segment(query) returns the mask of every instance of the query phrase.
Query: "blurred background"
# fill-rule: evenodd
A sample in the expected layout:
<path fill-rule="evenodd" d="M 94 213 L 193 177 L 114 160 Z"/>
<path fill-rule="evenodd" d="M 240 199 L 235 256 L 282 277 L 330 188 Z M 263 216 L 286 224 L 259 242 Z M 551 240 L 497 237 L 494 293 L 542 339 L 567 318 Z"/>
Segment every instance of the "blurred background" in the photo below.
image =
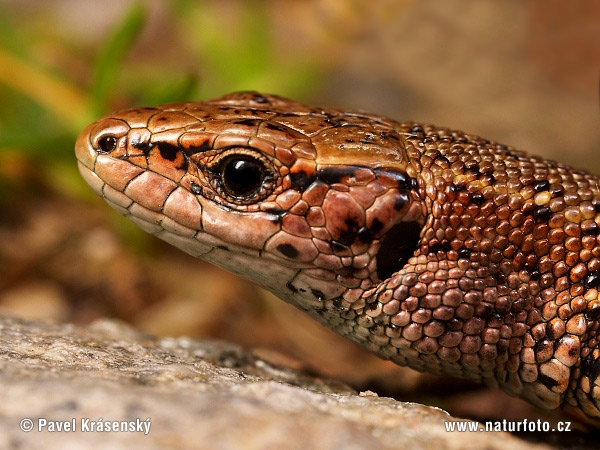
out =
<path fill-rule="evenodd" d="M 599 97 L 600 55 L 600 3 L 583 0 L 445 0 L 296 0 L 262 1 L 234 0 L 194 1 L 0 0 L 0 305 L 0 314 L 43 320 L 88 323 L 100 317 L 117 318 L 158 336 L 190 335 L 234 341 L 272 361 L 349 382 L 355 388 L 443 407 L 462 417 L 540 417 L 540 413 L 503 394 L 459 381 L 419 374 L 372 357 L 257 287 L 171 248 L 137 229 L 96 197 L 79 176 L 73 153 L 74 140 L 85 125 L 113 109 L 184 100 L 200 100 L 243 89 L 263 90 L 317 105 L 366 110 L 404 120 L 417 120 L 457 128 L 600 173 L 600 120 Z"/>

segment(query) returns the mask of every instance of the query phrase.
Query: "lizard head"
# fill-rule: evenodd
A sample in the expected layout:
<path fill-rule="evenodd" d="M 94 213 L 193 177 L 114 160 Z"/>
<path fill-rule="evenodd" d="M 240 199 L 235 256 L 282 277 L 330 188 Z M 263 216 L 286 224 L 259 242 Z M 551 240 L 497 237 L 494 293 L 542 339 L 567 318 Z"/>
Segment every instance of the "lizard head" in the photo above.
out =
<path fill-rule="evenodd" d="M 376 116 L 310 107 L 274 96 L 249 92 L 239 93 L 202 103 L 183 103 L 122 111 L 107 116 L 90 125 L 79 137 L 76 148 L 80 171 L 92 188 L 114 208 L 147 231 L 187 252 L 249 278 L 315 316 L 357 304 L 360 294 L 395 273 L 413 254 L 424 218 L 416 192 L 416 173 L 403 150 L 403 131 L 395 122 Z"/>

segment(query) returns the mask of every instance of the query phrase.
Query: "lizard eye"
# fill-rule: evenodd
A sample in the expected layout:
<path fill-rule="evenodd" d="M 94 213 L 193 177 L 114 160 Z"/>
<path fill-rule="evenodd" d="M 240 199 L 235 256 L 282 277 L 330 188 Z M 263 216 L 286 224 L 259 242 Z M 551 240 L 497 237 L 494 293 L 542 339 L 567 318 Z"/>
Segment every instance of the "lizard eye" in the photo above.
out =
<path fill-rule="evenodd" d="M 266 168 L 264 162 L 250 155 L 231 155 L 223 159 L 219 165 L 219 174 L 221 187 L 226 194 L 237 199 L 248 199 L 259 193 L 263 187 L 263 183 L 270 174 Z"/>
<path fill-rule="evenodd" d="M 209 176 L 209 182 L 218 195 L 227 202 L 239 205 L 249 205 L 265 198 L 273 192 L 277 185 L 278 171 L 272 160 L 265 155 L 251 148 L 241 147 L 232 147 L 224 151 L 205 167 L 206 172 Z"/>
<path fill-rule="evenodd" d="M 233 156 L 225 160 L 222 165 L 221 174 L 222 185 L 225 191 L 230 195 L 234 197 L 247 197 L 256 193 L 261 186 L 264 176 L 265 169 L 262 162 L 248 157 Z"/>
<path fill-rule="evenodd" d="M 109 153 L 113 151 L 116 147 L 117 142 L 117 138 L 113 136 L 108 135 L 103 137 L 98 141 L 98 145 L 99 149 L 102 153 Z"/>

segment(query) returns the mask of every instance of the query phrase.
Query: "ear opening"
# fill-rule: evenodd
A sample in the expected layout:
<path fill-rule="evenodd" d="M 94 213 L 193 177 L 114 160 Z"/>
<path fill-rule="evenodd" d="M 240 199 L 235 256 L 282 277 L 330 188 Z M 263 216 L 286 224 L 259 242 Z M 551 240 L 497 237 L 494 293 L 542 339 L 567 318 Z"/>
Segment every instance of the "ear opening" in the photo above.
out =
<path fill-rule="evenodd" d="M 391 277 L 395 273 L 399 271 L 407 262 L 410 257 L 413 256 L 420 242 L 420 234 L 422 227 L 419 223 L 415 221 L 409 222 L 400 222 L 395 225 L 386 232 L 384 237 L 380 244 L 379 250 L 376 256 L 377 264 L 377 274 L 380 280 L 384 280 Z"/>

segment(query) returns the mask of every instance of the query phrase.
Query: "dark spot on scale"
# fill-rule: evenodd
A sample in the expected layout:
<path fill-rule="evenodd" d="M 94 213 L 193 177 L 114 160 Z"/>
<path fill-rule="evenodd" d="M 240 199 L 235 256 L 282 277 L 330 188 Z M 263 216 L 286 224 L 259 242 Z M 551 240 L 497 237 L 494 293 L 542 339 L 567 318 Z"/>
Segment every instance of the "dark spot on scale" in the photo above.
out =
<path fill-rule="evenodd" d="M 587 274 L 583 280 L 583 282 L 585 289 L 593 289 L 597 288 L 600 284 L 600 278 L 598 272 L 599 271 L 595 271 Z"/>
<path fill-rule="evenodd" d="M 153 147 L 153 144 L 146 142 L 135 140 L 131 140 L 130 145 L 134 148 L 141 150 L 143 153 L 147 155 Z"/>
<path fill-rule="evenodd" d="M 286 244 L 280 244 L 276 247 L 279 252 L 285 256 L 292 259 L 298 257 L 299 253 L 298 251 L 293 245 L 285 243 Z"/>
<path fill-rule="evenodd" d="M 530 280 L 536 281 L 540 279 L 541 275 L 541 274 L 538 269 L 534 269 L 530 271 Z"/>
<path fill-rule="evenodd" d="M 383 228 L 383 224 L 379 219 L 375 218 L 374 218 L 372 223 L 370 227 L 370 231 L 374 234 L 376 234 L 380 232 Z"/>
<path fill-rule="evenodd" d="M 600 228 L 597 223 L 593 221 L 588 221 L 590 222 L 583 222 L 581 226 L 583 234 L 589 236 L 594 235 L 598 235 L 600 232 Z"/>
<path fill-rule="evenodd" d="M 266 128 L 277 131 L 282 132 L 288 132 L 288 130 L 285 126 L 275 123 L 271 122 L 267 122 L 265 125 Z"/>
<path fill-rule="evenodd" d="M 315 298 L 321 301 L 325 300 L 325 296 L 324 293 L 319 290 L 315 289 L 311 289 L 311 293 L 315 296 Z"/>
<path fill-rule="evenodd" d="M 298 293 L 298 289 L 293 285 L 291 281 L 288 281 L 286 284 L 286 288 L 293 292 L 294 293 Z"/>
<path fill-rule="evenodd" d="M 445 167 L 448 165 L 449 165 L 449 160 L 444 156 L 440 156 L 434 161 L 439 165 Z"/>
<path fill-rule="evenodd" d="M 188 165 L 188 159 L 186 158 L 181 158 L 181 164 L 177 165 L 179 166 L 174 167 L 179 170 L 183 170 L 187 171 Z"/>
<path fill-rule="evenodd" d="M 284 210 L 277 208 L 268 208 L 263 211 L 266 213 L 276 215 L 282 215 L 286 212 Z"/>
<path fill-rule="evenodd" d="M 340 167 L 324 168 L 317 171 L 316 176 L 317 179 L 326 183 L 330 185 L 341 182 L 341 180 L 347 177 L 353 176 L 358 167 L 354 166 L 342 166 Z"/>
<path fill-rule="evenodd" d="M 492 174 L 488 173 L 483 173 L 480 180 L 488 184 L 494 184 L 496 181 L 496 179 Z M 489 169 L 492 170 L 494 169 Z"/>
<path fill-rule="evenodd" d="M 347 245 L 351 245 L 355 240 L 357 236 L 358 228 L 359 228 L 357 222 L 351 218 L 346 218 L 344 222 L 347 228 L 340 233 L 339 241 Z"/>
<path fill-rule="evenodd" d="M 502 323 L 504 322 L 504 316 L 500 314 L 496 313 L 494 313 L 489 316 L 490 320 L 495 322 Z"/>
<path fill-rule="evenodd" d="M 596 199 L 592 201 L 592 205 L 594 206 L 595 210 L 596 213 L 600 213 L 600 199 Z"/>
<path fill-rule="evenodd" d="M 533 260 L 527 260 L 523 266 L 526 271 L 531 274 L 533 270 L 538 270 L 536 269 L 537 265 L 537 261 Z"/>
<path fill-rule="evenodd" d="M 357 236 L 359 240 L 363 243 L 368 243 L 372 241 L 373 239 L 373 235 L 372 231 L 365 227 L 361 227 L 357 232 Z"/>
<path fill-rule="evenodd" d="M 223 245 L 218 245 L 216 248 L 226 251 L 229 251 L 229 248 L 227 246 Z"/>
<path fill-rule="evenodd" d="M 600 359 L 595 359 L 592 352 L 585 357 L 581 359 L 581 373 L 589 377 L 591 385 L 595 385 L 596 380 L 600 374 Z"/>
<path fill-rule="evenodd" d="M 269 208 L 263 211 L 263 212 L 271 216 L 269 219 L 271 222 L 276 224 L 281 222 L 285 213 L 287 212 L 280 209 L 274 208 Z"/>
<path fill-rule="evenodd" d="M 350 248 L 346 245 L 336 240 L 332 240 L 330 243 L 330 245 L 331 247 L 334 252 L 342 252 L 350 250 L 348 249 Z"/>
<path fill-rule="evenodd" d="M 470 259 L 470 256 L 472 252 L 468 249 L 466 248 L 462 248 L 458 250 L 458 257 L 461 259 Z"/>
<path fill-rule="evenodd" d="M 579 353 L 579 347 L 575 346 L 571 346 L 567 351 L 568 356 L 572 357 L 576 357 Z"/>
<path fill-rule="evenodd" d="M 548 180 L 540 180 L 542 181 L 538 181 L 533 185 L 535 192 L 540 193 L 538 192 L 548 191 L 550 187 L 550 184 Z"/>
<path fill-rule="evenodd" d="M 452 331 L 458 331 L 462 330 L 464 324 L 463 321 L 455 317 L 453 317 L 446 322 L 446 326 L 447 330 Z"/>
<path fill-rule="evenodd" d="M 496 279 L 498 284 L 502 284 L 506 283 L 506 276 L 504 273 L 500 272 L 498 272 L 495 276 Z"/>
<path fill-rule="evenodd" d="M 528 215 L 532 215 L 536 209 L 540 208 L 542 207 L 536 206 L 534 202 L 527 202 L 522 206 L 521 211 L 522 213 Z M 540 221 L 543 220 L 540 217 Z"/>
<path fill-rule="evenodd" d="M 549 207 L 543 206 L 538 206 L 533 212 L 533 216 L 537 222 L 544 222 L 549 220 L 550 219 L 551 211 Z"/>
<path fill-rule="evenodd" d="M 418 125 L 414 125 L 411 129 L 410 131 L 413 133 L 422 134 L 424 133 L 422 126 Z"/>
<path fill-rule="evenodd" d="M 384 169 L 374 169 L 374 172 L 378 178 L 381 177 L 385 177 L 390 178 L 396 181 L 398 188 L 402 190 L 407 190 L 412 188 L 413 184 L 412 178 L 405 173 L 396 170 Z"/>
<path fill-rule="evenodd" d="M 242 119 L 240 120 L 234 121 L 233 124 L 237 124 L 246 126 L 250 126 L 252 127 L 257 125 L 260 121 L 261 120 L 255 119 Z"/>
<path fill-rule="evenodd" d="M 167 117 L 163 116 L 160 117 L 156 120 L 163 122 L 167 120 Z"/>
<path fill-rule="evenodd" d="M 377 274 L 380 280 L 384 280 L 400 270 L 414 253 L 418 246 L 420 238 L 421 226 L 416 222 L 400 222 L 388 230 L 380 244 L 380 248 L 376 256 L 377 262 Z"/>
<path fill-rule="evenodd" d="M 399 192 L 395 199 L 394 206 L 395 211 L 399 211 L 403 209 L 405 205 L 409 202 L 409 196 L 407 192 L 401 192 L 403 191 Z"/>
<path fill-rule="evenodd" d="M 596 321 L 600 318 L 600 305 L 594 304 L 592 305 L 587 308 L 591 308 L 585 312 L 585 316 L 587 320 L 591 322 Z"/>
<path fill-rule="evenodd" d="M 134 142 L 136 143 L 132 143 L 132 146 L 137 149 L 141 151 L 146 157 L 150 154 L 151 150 L 155 147 L 155 145 L 150 143 L 144 142 Z"/>
<path fill-rule="evenodd" d="M 379 302 L 376 301 L 367 305 L 367 309 L 370 311 L 374 311 L 375 310 L 380 306 Z"/>
<path fill-rule="evenodd" d="M 441 242 L 436 241 L 432 244 L 429 247 L 429 252 L 432 253 L 442 252 L 444 253 L 448 252 L 451 248 L 450 247 L 449 241 L 445 240 Z"/>
<path fill-rule="evenodd" d="M 342 304 L 343 298 L 341 297 L 337 297 L 332 300 L 332 303 L 335 308 L 342 308 Z"/>
<path fill-rule="evenodd" d="M 479 175 L 480 171 L 479 163 L 475 160 L 471 159 L 464 162 L 464 165 L 466 169 L 471 171 L 475 174 Z"/>
<path fill-rule="evenodd" d="M 162 142 L 158 142 L 157 146 L 160 153 L 161 157 L 169 161 L 173 161 L 176 159 L 177 155 L 180 151 L 179 147 L 169 144 Z"/>
<path fill-rule="evenodd" d="M 205 141 L 205 142 L 198 146 L 192 146 L 185 148 L 182 149 L 183 153 L 187 156 L 192 156 L 192 155 L 210 150 L 212 148 L 210 143 L 209 141 Z"/>
<path fill-rule="evenodd" d="M 303 192 L 305 190 L 314 182 L 315 178 L 314 174 L 310 174 L 310 175 L 303 171 L 293 172 L 289 174 L 292 188 L 299 192 Z"/>
<path fill-rule="evenodd" d="M 483 204 L 485 200 L 485 198 L 483 194 L 479 193 L 474 193 L 472 194 L 471 195 L 471 202 L 479 206 Z"/>
<path fill-rule="evenodd" d="M 482 303 L 477 307 L 476 312 L 476 317 L 481 317 L 479 318 L 487 319 L 493 315 L 495 314 L 494 309 L 492 305 L 488 303 Z"/>
<path fill-rule="evenodd" d="M 190 188 L 192 193 L 196 195 L 201 195 L 203 191 L 201 187 L 202 186 L 200 186 L 194 182 L 191 182 Z"/>

